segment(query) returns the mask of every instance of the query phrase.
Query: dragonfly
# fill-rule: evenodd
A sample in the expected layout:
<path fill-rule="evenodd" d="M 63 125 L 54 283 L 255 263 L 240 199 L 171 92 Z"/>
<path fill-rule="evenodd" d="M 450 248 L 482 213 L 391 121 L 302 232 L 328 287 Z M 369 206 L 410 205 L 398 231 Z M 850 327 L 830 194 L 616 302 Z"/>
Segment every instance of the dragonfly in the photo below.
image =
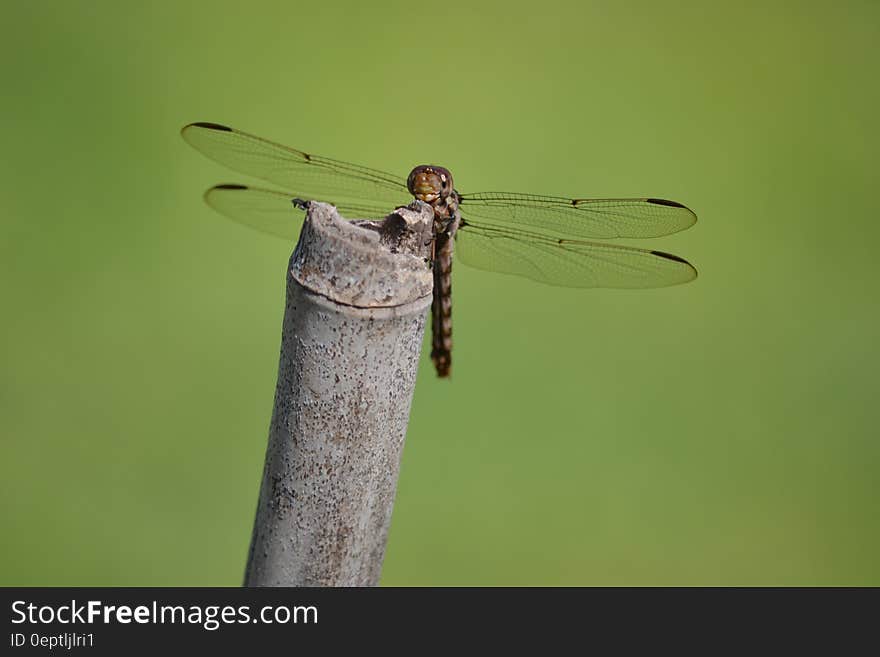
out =
<path fill-rule="evenodd" d="M 195 122 L 181 129 L 182 137 L 205 156 L 237 172 L 280 186 L 280 190 L 237 184 L 223 184 L 212 187 L 204 195 L 207 204 L 225 216 L 254 229 L 293 241 L 302 226 L 290 209 L 304 207 L 303 200 L 331 202 L 343 215 L 365 219 L 383 219 L 394 208 L 410 203 L 414 198 L 430 204 L 434 211 L 432 334 L 431 357 L 440 378 L 451 374 L 452 332 L 451 276 L 453 252 L 456 260 L 478 269 L 524 277 L 543 284 L 573 288 L 657 288 L 686 283 L 697 278 L 697 270 L 684 259 L 671 253 L 604 242 L 614 238 L 655 238 L 690 228 L 698 220 L 694 212 L 679 202 L 658 198 L 570 198 L 511 192 L 458 193 L 449 170 L 436 165 L 418 165 L 406 177 L 298 150 L 217 123 Z"/>

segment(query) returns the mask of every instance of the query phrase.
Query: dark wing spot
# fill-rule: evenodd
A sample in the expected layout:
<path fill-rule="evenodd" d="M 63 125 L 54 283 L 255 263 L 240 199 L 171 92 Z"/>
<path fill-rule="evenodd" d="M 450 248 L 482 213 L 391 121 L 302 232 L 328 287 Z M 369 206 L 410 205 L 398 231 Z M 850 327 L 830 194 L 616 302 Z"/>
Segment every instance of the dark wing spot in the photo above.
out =
<path fill-rule="evenodd" d="M 579 202 L 579 199 L 572 199 L 571 201 L 571 205 L 573 206 L 577 206 Z"/>
<path fill-rule="evenodd" d="M 249 188 L 244 185 L 238 184 L 221 184 L 213 187 L 213 189 L 234 190 L 245 190 Z"/>
<path fill-rule="evenodd" d="M 307 162 L 311 162 L 311 156 L 307 153 L 303 153 L 303 155 L 305 159 Z"/>
<path fill-rule="evenodd" d="M 208 129 L 212 129 L 221 131 L 232 132 L 233 129 L 224 125 L 215 123 L 207 122 L 196 122 L 189 125 L 193 126 L 200 127 Z"/>
<path fill-rule="evenodd" d="M 684 205 L 675 201 L 667 200 L 665 199 L 649 198 L 645 200 L 649 203 L 666 206 L 682 208 L 687 209 Z"/>
<path fill-rule="evenodd" d="M 469 226 L 468 222 L 462 217 L 460 221 L 459 228 L 459 229 Z"/>
<path fill-rule="evenodd" d="M 657 256 L 685 264 L 689 266 L 693 266 L 689 262 L 682 258 L 678 256 L 671 254 L 665 252 L 652 250 L 651 253 Z"/>

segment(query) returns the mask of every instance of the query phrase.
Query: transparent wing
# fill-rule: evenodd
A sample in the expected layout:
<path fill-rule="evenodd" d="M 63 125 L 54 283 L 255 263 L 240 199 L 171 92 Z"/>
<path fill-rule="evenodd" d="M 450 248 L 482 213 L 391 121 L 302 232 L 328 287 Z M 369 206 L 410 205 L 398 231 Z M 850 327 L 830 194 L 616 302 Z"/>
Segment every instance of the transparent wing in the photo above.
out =
<path fill-rule="evenodd" d="M 662 252 L 603 243 L 555 238 L 533 232 L 475 224 L 469 218 L 464 221 L 456 234 L 455 258 L 467 265 L 484 270 L 521 276 L 538 282 L 556 286 L 579 288 L 656 288 L 685 283 L 696 278 L 697 272 L 688 262 L 676 256 Z"/>
<path fill-rule="evenodd" d="M 214 186 L 205 193 L 205 201 L 215 210 L 239 223 L 262 232 L 292 241 L 296 239 L 302 226 L 303 212 L 293 205 L 294 196 L 284 192 L 232 184 Z M 346 219 L 382 219 L 394 208 L 365 204 L 343 204 L 336 207 Z"/>
<path fill-rule="evenodd" d="M 289 148 L 229 127 L 211 123 L 193 123 L 184 127 L 180 133 L 188 143 L 208 157 L 236 171 L 277 184 L 297 198 L 329 202 L 340 207 L 347 201 L 386 202 L 390 208 L 407 203 L 412 199 L 405 186 L 406 178 Z"/>
<path fill-rule="evenodd" d="M 691 210 L 678 202 L 653 198 L 621 199 L 575 199 L 524 194 L 492 192 L 461 196 L 461 209 L 464 216 L 471 217 L 488 226 L 507 227 L 513 225 L 520 225 L 563 238 L 591 238 L 595 239 L 624 238 L 650 238 L 669 234 L 691 227 L 698 219 Z"/>
<path fill-rule="evenodd" d="M 466 219 L 457 235 L 457 252 L 461 261 L 481 269 L 520 275 L 548 284 L 572 287 L 657 287 L 686 282 L 696 277 L 696 272 L 686 261 L 666 253 L 584 241 L 578 238 L 655 237 L 686 229 L 697 221 L 694 213 L 680 203 L 655 198 L 627 199 L 573 199 L 513 193 L 483 193 L 462 196 L 461 207 Z M 206 156 L 237 171 L 278 184 L 286 190 L 282 192 L 239 185 L 220 185 L 206 192 L 206 201 L 219 212 L 245 225 L 287 239 L 295 238 L 301 224 L 301 215 L 291 203 L 293 198 L 331 202 L 348 218 L 382 218 L 392 209 L 411 200 L 402 178 L 377 170 L 302 152 L 216 123 L 194 123 L 183 128 L 182 137 Z"/>

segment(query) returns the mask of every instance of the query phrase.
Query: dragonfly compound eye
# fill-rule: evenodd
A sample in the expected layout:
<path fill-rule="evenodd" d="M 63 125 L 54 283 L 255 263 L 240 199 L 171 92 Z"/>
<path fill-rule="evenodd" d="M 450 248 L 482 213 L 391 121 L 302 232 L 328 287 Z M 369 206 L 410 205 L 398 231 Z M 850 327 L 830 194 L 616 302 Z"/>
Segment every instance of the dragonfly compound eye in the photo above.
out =
<path fill-rule="evenodd" d="M 452 176 L 446 168 L 430 165 L 420 165 L 412 170 L 407 181 L 407 187 L 411 194 L 420 200 L 431 203 L 439 199 L 445 199 L 452 190 Z"/>

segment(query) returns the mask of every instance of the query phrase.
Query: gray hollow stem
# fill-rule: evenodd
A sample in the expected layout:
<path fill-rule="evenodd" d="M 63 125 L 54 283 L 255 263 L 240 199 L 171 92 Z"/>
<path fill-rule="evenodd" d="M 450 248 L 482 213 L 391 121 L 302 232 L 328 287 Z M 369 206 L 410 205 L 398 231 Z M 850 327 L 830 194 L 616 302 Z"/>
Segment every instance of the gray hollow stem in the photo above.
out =
<path fill-rule="evenodd" d="M 245 586 L 377 586 L 380 577 L 427 314 L 432 294 L 432 275 L 429 263 L 433 211 L 420 201 L 395 211 L 383 222 L 351 222 L 341 219 L 333 206 L 312 201 L 287 273 L 287 291 L 278 377 L 263 474 L 244 582 Z"/>

